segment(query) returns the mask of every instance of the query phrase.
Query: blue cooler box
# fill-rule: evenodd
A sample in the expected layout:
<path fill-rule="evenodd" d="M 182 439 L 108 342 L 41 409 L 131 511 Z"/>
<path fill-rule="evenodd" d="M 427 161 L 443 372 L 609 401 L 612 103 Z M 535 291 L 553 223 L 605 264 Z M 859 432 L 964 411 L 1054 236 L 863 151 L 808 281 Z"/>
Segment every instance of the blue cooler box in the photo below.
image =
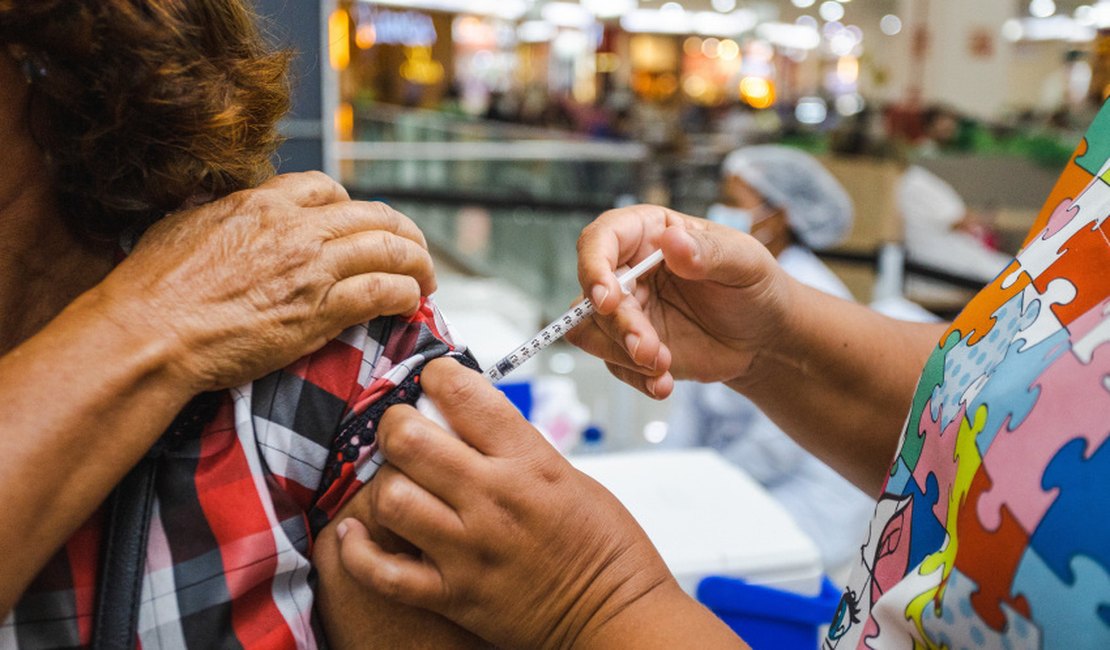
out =
<path fill-rule="evenodd" d="M 502 381 L 495 385 L 521 413 L 525 419 L 530 420 L 533 406 L 533 396 L 531 383 L 527 381 L 510 382 Z"/>
<path fill-rule="evenodd" d="M 713 576 L 702 579 L 697 588 L 697 599 L 727 624 L 755 650 L 813 650 L 820 647 L 818 632 L 820 627 L 829 623 L 841 598 L 841 591 L 826 577 L 823 581 L 821 592 L 818 596 L 805 596 L 764 586 L 754 585 L 735 578 Z"/>

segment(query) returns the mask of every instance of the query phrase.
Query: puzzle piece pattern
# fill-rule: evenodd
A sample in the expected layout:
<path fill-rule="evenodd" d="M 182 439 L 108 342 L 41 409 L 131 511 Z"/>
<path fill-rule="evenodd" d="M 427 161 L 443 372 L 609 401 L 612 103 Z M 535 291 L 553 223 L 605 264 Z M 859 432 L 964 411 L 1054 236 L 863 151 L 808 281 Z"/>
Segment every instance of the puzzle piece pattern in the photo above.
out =
<path fill-rule="evenodd" d="M 939 609 L 929 608 L 924 613 L 922 623 L 928 635 L 939 646 L 955 650 L 965 648 L 998 648 L 1010 650 L 1040 649 L 1040 631 L 1026 616 L 1004 605 L 1000 608 L 1003 624 L 996 628 L 986 625 L 972 607 L 976 594 L 982 591 L 973 578 L 958 570 L 952 572 L 948 579 L 946 587 L 946 598 L 957 604 Z"/>
<path fill-rule="evenodd" d="M 1011 511 L 1027 533 L 1032 534 L 1058 493 L 1055 486 L 1042 485 L 1041 473 L 1032 468 L 1046 468 L 1061 449 L 1061 440 L 1080 436 L 1095 446 L 1101 445 L 1110 431 L 1110 394 L 1101 381 L 1110 367 L 1110 346 L 1102 346 L 1091 353 L 1094 363 L 1085 364 L 1072 352 L 1066 351 L 1053 357 L 1054 362 L 1044 367 L 1032 388 L 1040 395 L 1038 407 L 1012 431 L 1000 433 L 984 455 L 984 465 L 994 484 L 994 488 L 980 500 L 977 506 L 979 517 L 987 528 L 997 528 L 1000 510 L 1004 505 Z M 1051 348 L 1053 341 L 1046 341 L 1041 347 Z M 1031 471 L 1014 471 L 1020 467 L 1028 467 Z"/>
<path fill-rule="evenodd" d="M 968 388 L 982 376 L 988 376 L 1004 357 L 1011 342 L 1018 332 L 1033 321 L 1035 314 L 1022 311 L 1023 299 L 1020 293 L 1003 304 L 993 313 L 996 323 L 987 335 L 982 337 L 973 345 L 969 345 L 970 335 L 949 351 L 944 360 L 943 381 L 934 388 L 930 399 L 931 417 L 939 423 L 941 429 L 945 429 L 955 420 L 960 410 L 960 402 Z"/>
<path fill-rule="evenodd" d="M 850 591 L 861 611 L 857 621 L 826 648 L 1110 647 L 1110 443 L 1110 323 L 1110 164 L 1110 108 L 1106 107 L 1062 176 L 1014 263 L 972 301 L 934 349 L 916 390 L 898 454 L 892 466 Z"/>
<path fill-rule="evenodd" d="M 1073 582 L 1060 581 L 1057 575 L 1034 550 L 1030 549 L 1024 555 L 1014 580 L 1014 589 L 1028 599 L 1043 639 L 1043 648 L 1065 648 L 1069 650 L 1091 650 L 1107 648 L 1106 622 L 1103 614 L 1110 599 L 1110 578 L 1102 565 L 1085 556 L 1075 556 L 1069 560 L 1067 572 L 1076 578 Z"/>

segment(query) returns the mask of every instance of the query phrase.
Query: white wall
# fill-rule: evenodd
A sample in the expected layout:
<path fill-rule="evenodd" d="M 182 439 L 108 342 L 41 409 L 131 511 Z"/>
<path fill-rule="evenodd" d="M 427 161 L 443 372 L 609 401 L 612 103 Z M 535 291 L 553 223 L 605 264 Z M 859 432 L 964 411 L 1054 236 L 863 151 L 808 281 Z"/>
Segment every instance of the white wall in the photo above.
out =
<path fill-rule="evenodd" d="M 994 117 L 1006 106 L 1009 87 L 1009 72 L 1013 54 L 1013 45 L 1000 36 L 1000 28 L 1006 20 L 1017 15 L 1018 8 L 1016 0 L 977 0 L 970 2 L 959 0 L 932 0 L 928 6 L 929 47 L 926 57 L 924 80 L 925 99 L 946 103 L 972 115 L 983 117 Z M 989 36 L 993 52 L 988 56 L 974 56 L 971 51 L 971 40 L 977 31 Z"/>
<path fill-rule="evenodd" d="M 1072 46 L 1063 42 L 1022 43 L 1015 46 L 1009 73 L 1007 101 L 1010 106 L 1025 108 L 1031 107 L 1046 110 L 1057 108 L 1063 100 L 1067 82 L 1064 59 L 1066 54 Z"/>

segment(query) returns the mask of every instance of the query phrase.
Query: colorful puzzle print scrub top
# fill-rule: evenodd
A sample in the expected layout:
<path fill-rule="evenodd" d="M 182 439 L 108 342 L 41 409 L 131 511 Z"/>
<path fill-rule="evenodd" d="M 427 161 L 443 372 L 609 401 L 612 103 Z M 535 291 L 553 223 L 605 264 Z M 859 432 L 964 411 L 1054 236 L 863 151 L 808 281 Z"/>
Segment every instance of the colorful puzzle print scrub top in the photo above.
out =
<path fill-rule="evenodd" d="M 1110 361 L 1110 114 L 1105 105 L 1056 185 L 1018 257 L 964 309 L 930 356 L 917 388 L 903 436 L 856 567 L 823 645 L 827 648 L 1110 648 Z"/>

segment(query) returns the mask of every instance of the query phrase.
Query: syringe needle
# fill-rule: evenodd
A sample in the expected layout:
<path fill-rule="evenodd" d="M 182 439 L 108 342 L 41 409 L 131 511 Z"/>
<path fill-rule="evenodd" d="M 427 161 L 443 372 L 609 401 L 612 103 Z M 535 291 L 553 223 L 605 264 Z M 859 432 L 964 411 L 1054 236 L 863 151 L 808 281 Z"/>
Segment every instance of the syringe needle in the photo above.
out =
<path fill-rule="evenodd" d="M 592 301 L 588 298 L 573 306 L 558 318 L 553 321 L 534 336 L 487 369 L 486 374 L 491 381 L 499 381 L 530 358 L 564 336 L 568 332 L 596 311 Z M 623 290 L 628 291 L 635 280 L 664 260 L 661 249 L 654 252 L 617 279 Z"/>

